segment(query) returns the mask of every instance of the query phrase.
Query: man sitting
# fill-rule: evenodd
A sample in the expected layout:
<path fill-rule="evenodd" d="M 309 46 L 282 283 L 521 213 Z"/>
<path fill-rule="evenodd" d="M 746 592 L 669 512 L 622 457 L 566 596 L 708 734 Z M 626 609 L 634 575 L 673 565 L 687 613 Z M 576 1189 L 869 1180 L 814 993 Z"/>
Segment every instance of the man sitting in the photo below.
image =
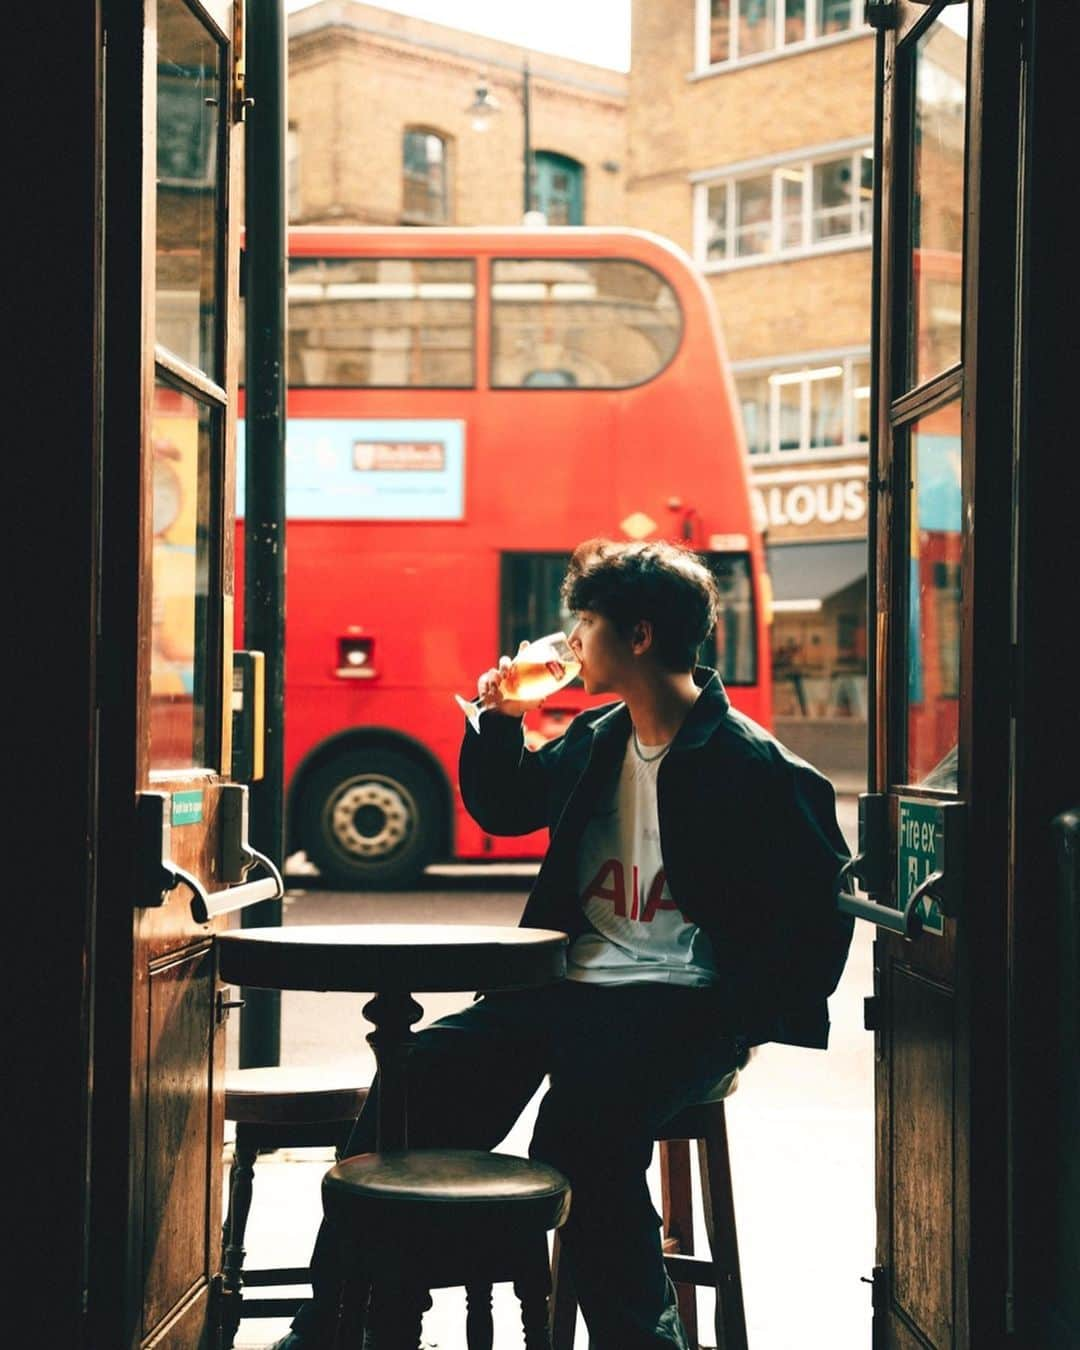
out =
<path fill-rule="evenodd" d="M 732 706 L 716 671 L 694 665 L 698 649 L 715 625 L 719 596 L 704 561 L 674 544 L 589 541 L 574 553 L 563 586 L 563 600 L 577 621 L 569 637 L 586 691 L 618 700 L 580 713 L 562 736 L 534 752 L 525 747 L 521 719 L 531 705 L 508 698 L 503 687 L 509 657 L 479 676 L 479 730 L 467 725 L 460 757 L 460 785 L 468 811 L 489 833 L 515 835 L 550 828 L 550 844 L 520 922 L 569 933 L 567 980 L 545 988 L 486 996 L 420 1032 L 410 1067 L 410 1146 L 494 1149 L 547 1077 L 529 1153 L 567 1174 L 573 1203 L 561 1237 L 592 1343 L 604 1350 L 687 1349 L 645 1178 L 658 1128 L 746 1059 L 750 1047 L 772 1040 L 821 1049 L 828 1043 L 827 1003 L 845 964 L 853 923 L 835 908 L 836 879 L 847 854 L 829 781 Z M 276 1350 L 320 1350 L 330 1344 L 342 1272 L 333 1235 L 324 1223 L 312 1259 L 315 1293 Z M 346 1149 L 352 1155 L 374 1149 L 376 1083 Z"/>

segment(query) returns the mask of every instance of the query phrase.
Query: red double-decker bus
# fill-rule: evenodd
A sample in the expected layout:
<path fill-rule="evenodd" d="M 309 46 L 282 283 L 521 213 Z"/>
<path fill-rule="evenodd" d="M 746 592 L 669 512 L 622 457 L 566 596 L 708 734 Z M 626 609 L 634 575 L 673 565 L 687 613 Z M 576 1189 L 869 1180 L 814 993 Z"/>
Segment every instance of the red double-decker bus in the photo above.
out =
<path fill-rule="evenodd" d="M 286 763 L 288 838 L 335 885 L 400 888 L 437 860 L 537 858 L 547 837 L 491 838 L 465 813 L 455 779 L 463 720 L 452 694 L 474 695 L 476 674 L 523 640 L 567 628 L 572 619 L 560 609 L 559 585 L 570 551 L 586 537 L 672 538 L 706 555 L 720 583 L 724 611 L 702 659 L 720 670 L 736 706 L 767 725 L 771 716 L 761 543 L 752 526 L 742 433 L 712 298 L 685 254 L 659 236 L 610 229 L 295 229 L 289 235 L 288 312 Z M 526 720 L 532 745 L 559 733 L 590 698 L 572 684 Z"/>

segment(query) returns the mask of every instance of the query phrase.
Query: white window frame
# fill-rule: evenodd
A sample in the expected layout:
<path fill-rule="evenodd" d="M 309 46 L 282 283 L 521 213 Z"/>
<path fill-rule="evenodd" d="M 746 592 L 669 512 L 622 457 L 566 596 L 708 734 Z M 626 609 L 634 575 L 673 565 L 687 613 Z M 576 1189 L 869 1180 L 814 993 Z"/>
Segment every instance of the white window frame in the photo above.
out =
<path fill-rule="evenodd" d="M 769 50 L 742 57 L 738 55 L 739 25 L 737 21 L 739 0 L 730 0 L 737 18 L 732 27 L 732 55 L 723 62 L 712 63 L 709 58 L 711 10 L 711 0 L 695 0 L 694 31 L 694 69 L 686 76 L 690 80 L 704 78 L 760 63 L 784 58 L 814 48 L 820 48 L 871 36 L 873 31 L 860 16 L 861 0 L 853 0 L 853 19 L 851 27 L 843 32 L 817 35 L 817 0 L 807 0 L 806 37 L 794 43 L 784 43 L 785 0 L 775 0 L 775 27 L 774 44 Z"/>
<path fill-rule="evenodd" d="M 836 252 L 870 248 L 873 229 L 859 230 L 860 221 L 864 214 L 859 195 L 861 184 L 861 160 L 866 151 L 872 151 L 872 136 L 868 135 L 693 173 L 688 177 L 693 187 L 693 249 L 696 262 L 707 274 Z M 736 186 L 739 181 L 767 176 L 772 177 L 771 249 L 765 253 L 711 260 L 708 255 L 709 225 L 708 197 L 710 189 L 726 186 L 726 217 L 729 242 L 734 242 Z M 812 200 L 814 166 L 846 157 L 851 159 L 853 191 L 850 208 L 852 233 L 812 240 L 813 220 Z M 781 247 L 782 228 L 781 211 L 783 171 L 793 166 L 800 168 L 803 174 L 802 213 L 802 241 L 798 246 Z"/>
<path fill-rule="evenodd" d="M 743 376 L 779 376 L 780 383 L 770 384 L 769 415 L 769 450 L 752 452 L 747 445 L 749 463 L 755 466 L 773 464 L 791 464 L 868 455 L 868 442 L 856 440 L 855 391 L 855 366 L 863 361 L 868 367 L 871 359 L 869 345 L 865 345 L 798 353 L 731 363 L 731 367 L 741 418 L 741 401 L 738 397 L 738 379 Z M 810 447 L 811 417 L 810 387 L 815 373 L 836 366 L 842 367 L 843 389 L 842 398 L 843 430 L 840 446 Z M 781 388 L 790 383 L 801 384 L 800 417 L 800 449 L 779 449 Z"/>

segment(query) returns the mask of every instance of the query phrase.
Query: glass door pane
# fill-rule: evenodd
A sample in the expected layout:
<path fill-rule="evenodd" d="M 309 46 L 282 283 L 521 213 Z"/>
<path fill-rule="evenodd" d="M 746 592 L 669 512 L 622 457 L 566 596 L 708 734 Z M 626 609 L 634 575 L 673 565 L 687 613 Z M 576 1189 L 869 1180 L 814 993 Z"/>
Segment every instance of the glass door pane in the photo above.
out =
<path fill-rule="evenodd" d="M 219 168 L 223 103 L 222 54 L 218 43 L 182 0 L 164 0 L 158 5 L 156 240 L 156 341 L 218 382 L 222 382 L 220 340 L 221 186 Z"/>
<path fill-rule="evenodd" d="M 225 386 L 226 181 L 229 80 L 228 46 L 207 15 L 183 0 L 157 0 L 154 322 L 156 377 L 150 427 L 152 508 L 149 769 L 160 785 L 163 776 L 220 767 L 222 709 L 223 607 L 226 587 L 223 575 L 223 495 L 227 394 Z"/>
<path fill-rule="evenodd" d="M 215 471 L 214 436 L 215 412 L 192 397 L 158 382 L 153 423 L 153 542 L 151 576 L 151 678 L 149 766 L 152 773 L 210 766 L 216 759 L 220 681 L 214 676 L 220 665 L 212 656 L 218 624 L 211 622 L 211 598 L 221 593 L 214 543 L 220 537 L 220 471 Z"/>
<path fill-rule="evenodd" d="M 908 380 L 917 387 L 960 361 L 962 295 L 967 43 L 967 7 L 954 7 L 944 10 L 915 42 L 912 54 L 914 94 L 909 273 L 910 318 Z"/>
<path fill-rule="evenodd" d="M 910 429 L 909 548 L 907 575 L 908 642 L 907 651 L 906 783 L 952 791 L 957 788 L 957 749 L 959 736 L 962 582 L 962 530 L 960 405 L 958 400 L 916 421 Z"/>

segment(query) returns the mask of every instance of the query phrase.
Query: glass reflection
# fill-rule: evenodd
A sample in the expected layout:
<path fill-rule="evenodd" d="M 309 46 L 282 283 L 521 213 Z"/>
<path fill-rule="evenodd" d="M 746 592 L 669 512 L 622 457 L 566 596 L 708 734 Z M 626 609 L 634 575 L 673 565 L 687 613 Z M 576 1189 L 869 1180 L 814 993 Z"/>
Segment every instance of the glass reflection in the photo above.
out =
<path fill-rule="evenodd" d="M 474 263 L 468 260 L 409 258 L 324 258 L 304 256 L 289 259 L 288 302 L 288 382 L 297 387 L 466 387 L 474 382 L 475 300 Z"/>
<path fill-rule="evenodd" d="M 869 443 L 870 436 L 870 367 L 868 362 L 856 361 L 852 368 L 852 388 L 851 393 L 853 408 L 852 413 L 853 441 L 863 444 Z"/>
<path fill-rule="evenodd" d="M 907 782 L 950 789 L 956 788 L 956 747 L 958 742 L 961 651 L 962 567 L 961 447 L 959 401 L 922 418 L 912 427 L 910 455 L 911 469 L 907 685 Z"/>
<path fill-rule="evenodd" d="M 709 63 L 714 64 L 727 61 L 731 54 L 731 0 L 711 0 L 709 36 Z"/>
<path fill-rule="evenodd" d="M 779 719 L 828 719 L 840 722 L 865 722 L 867 715 L 866 541 L 861 539 L 770 545 L 767 552 L 773 596 L 773 621 L 770 631 L 774 685 L 774 714 Z M 828 500 L 831 515 L 843 500 L 845 483 L 819 484 L 823 500 Z"/>
<path fill-rule="evenodd" d="M 736 256 L 751 256 L 769 252 L 772 246 L 772 175 L 765 176 L 737 181 L 735 188 L 736 201 L 735 246 Z"/>
<path fill-rule="evenodd" d="M 742 57 L 769 50 L 775 45 L 776 33 L 775 0 L 739 0 L 738 15 L 738 54 Z"/>
<path fill-rule="evenodd" d="M 853 222 L 853 204 L 855 200 L 855 189 L 852 179 L 852 158 L 847 156 L 841 159 L 827 161 L 813 165 L 813 191 L 812 240 L 816 243 L 833 237 L 851 235 L 857 227 Z"/>
<path fill-rule="evenodd" d="M 967 9 L 944 12 L 917 41 L 914 56 L 915 93 L 910 276 L 910 376 L 917 386 L 955 364 L 961 359 L 961 338 L 967 41 Z"/>
<path fill-rule="evenodd" d="M 581 259 L 499 259 L 492 262 L 491 347 L 491 387 L 576 386 L 584 388 L 624 388 L 647 381 L 657 375 L 673 357 L 682 337 L 682 314 L 676 294 L 665 279 L 646 264 L 607 258 Z"/>
<path fill-rule="evenodd" d="M 182 0 L 158 0 L 157 102 L 156 341 L 187 362 L 221 382 L 217 341 L 220 191 L 218 167 L 222 100 L 221 55 L 217 44 Z"/>
<path fill-rule="evenodd" d="M 748 453 L 761 454 L 769 453 L 772 448 L 770 422 L 770 409 L 771 393 L 767 374 L 763 372 L 740 377 L 736 383 Z"/>
<path fill-rule="evenodd" d="M 749 555 L 709 553 L 706 559 L 716 581 L 720 599 L 715 629 L 699 650 L 699 662 L 716 667 L 726 685 L 752 684 L 756 678 L 755 620 Z"/>
<path fill-rule="evenodd" d="M 784 33 L 783 38 L 785 45 L 804 41 L 807 35 L 806 18 L 807 0 L 786 0 L 783 12 Z"/>
<path fill-rule="evenodd" d="M 191 398 L 159 383 L 156 391 L 152 429 L 153 467 L 152 635 L 151 652 L 150 768 L 153 772 L 206 766 L 210 754 L 207 738 L 208 674 L 207 630 L 208 602 L 211 586 L 211 412 Z"/>
<path fill-rule="evenodd" d="M 774 382 L 779 389 L 778 410 L 779 441 L 778 447 L 781 451 L 798 450 L 803 447 L 802 416 L 802 383 L 784 380 Z"/>
<path fill-rule="evenodd" d="M 806 172 L 805 166 L 795 165 L 781 170 L 779 175 L 781 186 L 781 248 L 799 248 L 803 241 L 803 195 Z"/>
<path fill-rule="evenodd" d="M 816 377 L 807 380 L 810 403 L 810 447 L 814 449 L 841 446 L 844 442 L 844 375 L 843 366 L 833 366 L 811 373 Z"/>

